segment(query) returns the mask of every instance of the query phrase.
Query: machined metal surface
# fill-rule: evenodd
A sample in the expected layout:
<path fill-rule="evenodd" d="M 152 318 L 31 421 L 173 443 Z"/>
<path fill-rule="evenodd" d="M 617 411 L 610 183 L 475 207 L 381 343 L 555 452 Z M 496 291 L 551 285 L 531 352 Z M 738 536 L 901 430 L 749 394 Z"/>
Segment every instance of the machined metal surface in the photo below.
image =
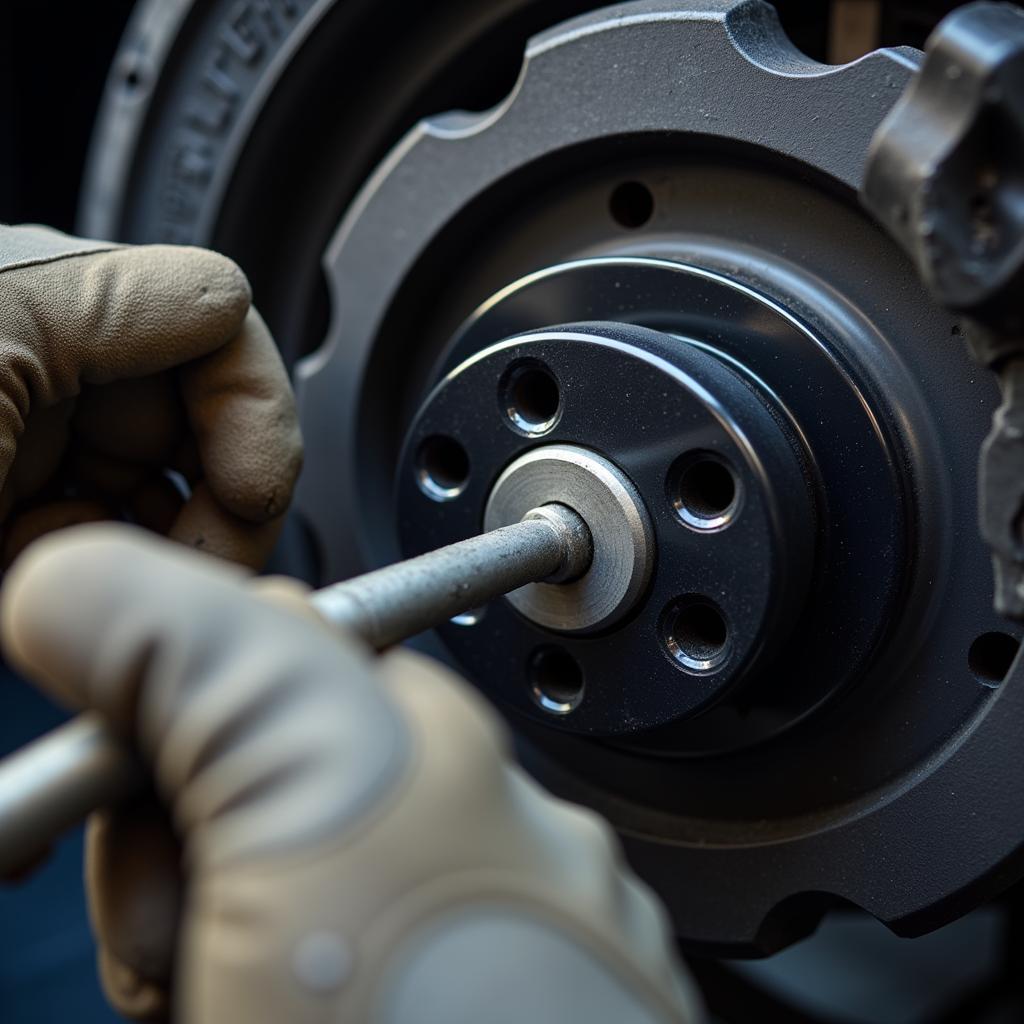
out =
<path fill-rule="evenodd" d="M 770 663 L 799 621 L 809 583 L 818 500 L 797 433 L 785 427 L 786 414 L 769 394 L 703 347 L 675 335 L 608 321 L 574 324 L 518 335 L 479 351 L 448 372 L 429 396 L 409 432 L 397 479 L 400 536 L 407 554 L 442 545 L 474 529 L 511 500 L 510 516 L 539 501 L 565 500 L 587 520 L 594 536 L 594 566 L 579 583 L 559 588 L 546 607 L 535 600 L 496 602 L 471 621 L 447 624 L 439 631 L 459 667 L 505 707 L 566 730 L 610 736 L 695 754 L 749 745 L 786 727 L 845 681 L 814 663 L 773 673 Z M 423 451 L 461 450 L 469 474 L 441 500 L 422 486 Z M 453 360 L 471 336 L 491 338 L 522 294 L 513 287 L 455 342 Z M 537 673 L 576 695 L 570 706 L 538 698 Z M 625 304 L 632 298 L 622 278 L 595 286 Z M 596 601 L 606 602 L 600 619 L 581 629 Z M 526 433 L 517 422 L 524 417 L 547 428 Z M 658 287 L 648 279 L 643 294 L 652 299 Z M 864 634 L 841 622 L 848 637 Z M 557 683 L 560 675 L 577 681 L 570 687 Z M 656 731 L 673 726 L 670 742 Z M 866 479 L 855 500 L 871 492 Z M 509 389 L 520 378 L 532 383 Z"/>
<path fill-rule="evenodd" d="M 674 687 L 644 686 L 658 674 L 637 668 L 672 615 L 654 600 L 591 640 L 543 631 L 498 601 L 471 627 L 443 626 L 443 649 L 513 713 L 525 761 L 546 784 L 603 812 L 620 829 L 633 862 L 668 903 L 680 937 L 709 949 L 763 953 L 805 933 L 831 900 L 854 902 L 905 935 L 929 929 L 974 906 L 1021 872 L 1020 786 L 989 784 L 993 751 L 1009 749 L 1023 682 L 1007 660 L 975 657 L 992 637 L 1012 652 L 1020 637 L 991 610 L 988 557 L 976 533 L 975 458 L 999 393 L 958 344 L 959 324 L 931 302 L 904 256 L 856 206 L 871 136 L 916 72 L 916 51 L 881 51 L 839 68 L 816 64 L 794 50 L 760 2 L 654 1 L 594 12 L 534 39 L 515 91 L 492 111 L 437 116 L 420 124 L 382 165 L 337 233 L 323 264 L 331 287 L 333 325 L 326 344 L 299 370 L 309 472 L 299 503 L 335 574 L 348 563 L 357 536 L 361 558 L 380 561 L 478 530 L 488 490 L 509 463 L 538 442 L 580 443 L 613 460 L 637 486 L 657 528 L 666 497 L 662 464 L 631 432 L 629 413 L 607 418 L 607 443 L 567 435 L 566 413 L 541 439 L 510 427 L 492 388 L 467 416 L 432 421 L 435 433 L 447 423 L 474 463 L 466 487 L 453 502 L 432 502 L 414 522 L 402 450 L 433 387 L 501 339 L 580 321 L 619 321 L 679 337 L 735 369 L 795 435 L 816 499 L 810 591 L 764 633 L 773 653 L 717 662 L 705 649 L 675 663 Z M 583 735 L 617 688 L 594 686 L 590 658 L 605 679 L 619 651 L 618 691 L 634 693 L 638 715 L 675 717 L 668 728 L 645 728 L 620 713 L 600 744 Z M 582 666 L 582 688 L 557 688 L 549 711 L 529 684 L 539 659 L 546 679 L 554 645 Z M 746 512 L 720 533 L 686 522 L 666 503 L 693 552 L 740 527 Z M 660 534 L 652 588 L 700 562 L 667 556 Z M 489 659 L 470 637 L 501 627 L 504 641 Z M 678 284 L 664 284 L 669 268 L 630 267 L 631 260 L 675 263 Z M 642 482 L 636 464 L 647 452 L 658 472 Z M 971 830 L 962 829 L 961 801 L 975 811 Z M 381 509 L 395 510 L 397 538 Z"/>
<path fill-rule="evenodd" d="M 332 296 L 332 326 L 322 347 L 296 368 L 306 446 L 306 470 L 296 499 L 324 551 L 327 578 L 343 577 L 394 554 L 378 510 L 389 503 L 392 473 L 404 426 L 395 405 L 406 396 L 405 416 L 412 417 L 449 335 L 475 306 L 523 275 L 557 261 L 530 236 L 510 245 L 504 237 L 511 205 L 547 195 L 555 175 L 574 178 L 573 193 L 582 198 L 595 147 L 615 144 L 621 160 L 684 140 L 695 142 L 689 160 L 707 155 L 717 142 L 732 152 L 780 154 L 789 166 L 810 166 L 840 186 L 856 189 L 871 134 L 917 66 L 916 51 L 882 50 L 838 71 L 804 57 L 785 39 L 772 8 L 755 0 L 641 0 L 587 14 L 534 38 L 526 51 L 523 72 L 510 100 L 485 113 L 452 112 L 423 120 L 384 161 L 334 236 L 323 261 Z M 756 175 L 723 200 L 703 195 L 711 182 L 728 187 L 733 163 L 726 168 L 695 166 L 704 186 L 684 184 L 697 211 L 686 237 L 755 239 L 766 211 Z M 770 247 L 791 222 L 830 227 L 832 213 L 781 200 L 771 203 Z M 483 242 L 491 259 L 503 252 L 527 255 L 519 262 L 508 257 L 495 277 L 483 280 L 484 256 L 471 250 L 471 239 Z M 424 307 L 441 296 L 457 307 L 440 329 L 425 322 Z M 565 258 L 573 218 L 550 215 L 560 237 L 556 250 Z M 599 244 L 603 233 L 583 230 L 575 243 L 582 249 Z M 458 257 L 441 255 L 434 246 L 442 238 L 457 246 Z M 630 181 L 629 165 L 613 170 L 618 181 Z M 603 187 L 598 202 L 605 217 L 609 198 Z M 841 138 L 822 126 L 843 123 Z M 452 277 L 453 257 L 466 272 Z M 637 242 L 636 237 L 619 237 L 618 246 Z M 396 367 L 409 382 L 398 387 Z"/>
<path fill-rule="evenodd" d="M 575 446 L 547 445 L 531 450 L 511 464 L 496 481 L 484 511 L 484 529 L 490 531 L 521 520 L 528 510 L 557 501 L 581 512 L 589 528 L 594 550 L 589 571 L 576 581 L 559 585 L 545 582 L 532 583 L 507 593 L 506 598 L 521 614 L 544 627 L 563 632 L 595 631 L 609 626 L 630 611 L 647 584 L 654 559 L 654 539 L 647 512 L 634 486 L 617 467 L 600 455 Z"/>
<path fill-rule="evenodd" d="M 310 595 L 311 604 L 330 625 L 358 636 L 379 650 L 531 581 L 586 572 L 591 556 L 590 532 L 575 511 L 555 504 L 539 510 L 528 510 L 521 521 L 410 560 L 332 586 Z M 63 832 L 83 820 L 90 812 L 138 793 L 146 778 L 127 745 L 96 715 L 81 716 L 0 762 L 0 876 L 20 869 L 45 850 Z"/>

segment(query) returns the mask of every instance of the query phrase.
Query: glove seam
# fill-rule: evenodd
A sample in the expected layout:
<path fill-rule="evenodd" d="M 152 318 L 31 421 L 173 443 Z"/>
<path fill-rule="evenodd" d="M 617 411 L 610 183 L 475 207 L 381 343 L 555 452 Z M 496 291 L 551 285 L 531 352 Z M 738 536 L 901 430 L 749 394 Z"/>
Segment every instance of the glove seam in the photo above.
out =
<path fill-rule="evenodd" d="M 80 258 L 117 251 L 125 247 L 113 243 L 108 246 L 51 254 L 47 256 L 31 257 L 10 263 L 6 263 L 0 266 L 0 274 L 23 269 L 50 264 L 64 260 Z"/>

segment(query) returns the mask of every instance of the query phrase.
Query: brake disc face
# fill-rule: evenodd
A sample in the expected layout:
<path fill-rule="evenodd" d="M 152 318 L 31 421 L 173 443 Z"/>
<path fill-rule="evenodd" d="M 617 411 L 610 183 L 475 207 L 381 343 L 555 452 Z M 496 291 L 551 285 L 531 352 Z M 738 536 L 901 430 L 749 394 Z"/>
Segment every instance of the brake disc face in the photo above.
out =
<path fill-rule="evenodd" d="M 914 70 L 916 54 L 885 50 L 838 69 L 814 64 L 791 49 L 763 3 L 634 3 L 572 21 L 534 40 L 514 94 L 488 114 L 448 114 L 420 124 L 380 167 L 338 232 L 325 261 L 334 305 L 329 342 L 301 368 L 300 397 L 309 452 L 300 503 L 334 577 L 354 572 L 353 546 L 371 565 L 430 548 L 516 517 L 517 502 L 597 500 L 637 571 L 616 594 L 586 592 L 586 614 L 570 614 L 542 585 L 440 629 L 438 649 L 510 715 L 526 765 L 551 788 L 597 808 L 620 829 L 631 861 L 667 901 L 681 938 L 720 951 L 768 951 L 803 934 L 832 901 L 851 901 L 906 935 L 936 927 L 1018 875 L 1024 780 L 992 781 L 992 765 L 1011 762 L 1024 720 L 1021 684 L 1008 664 L 1018 640 L 992 612 L 990 570 L 976 530 L 975 461 L 998 395 L 993 383 L 966 360 L 955 323 L 928 302 L 904 259 L 859 210 L 854 199 L 870 137 Z"/>

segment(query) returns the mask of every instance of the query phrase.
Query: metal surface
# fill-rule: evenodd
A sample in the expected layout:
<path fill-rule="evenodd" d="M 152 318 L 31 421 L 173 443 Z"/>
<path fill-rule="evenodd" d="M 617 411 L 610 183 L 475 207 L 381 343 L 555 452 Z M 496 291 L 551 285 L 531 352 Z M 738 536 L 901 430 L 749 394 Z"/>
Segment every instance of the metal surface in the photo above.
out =
<path fill-rule="evenodd" d="M 621 831 L 633 862 L 669 905 L 679 936 L 706 949 L 763 953 L 805 934 L 830 902 L 848 900 L 905 934 L 932 928 L 975 905 L 1021 873 L 1024 794 L 1013 777 L 991 785 L 991 760 L 1012 745 L 1023 678 L 974 654 L 993 635 L 1012 652 L 1020 636 L 991 610 L 988 558 L 975 530 L 975 460 L 999 391 L 957 342 L 958 324 L 930 300 L 901 251 L 856 206 L 870 139 L 919 65 L 915 51 L 881 51 L 843 67 L 818 66 L 789 46 L 766 5 L 751 2 L 650 2 L 590 14 L 533 40 L 518 85 L 503 103 L 482 114 L 453 113 L 425 120 L 386 160 L 351 209 L 323 261 L 333 305 L 329 340 L 299 371 L 308 460 L 299 503 L 334 572 L 357 556 L 373 563 L 479 529 L 487 488 L 535 440 L 506 426 L 492 387 L 455 422 L 475 470 L 460 496 L 414 516 L 401 451 L 427 396 L 455 369 L 508 336 L 577 321 L 624 321 L 683 338 L 737 371 L 796 435 L 817 494 L 812 583 L 796 619 L 766 633 L 776 648 L 740 679 L 699 649 L 687 664 L 661 656 L 676 686 L 652 686 L 645 658 L 657 645 L 662 609 L 655 601 L 593 639 L 545 632 L 497 601 L 475 625 L 440 629 L 447 655 L 514 713 L 524 760 L 546 785 L 601 810 Z M 569 435 L 566 412 L 545 439 L 591 447 L 623 469 L 647 503 L 656 531 L 665 498 L 627 460 L 658 462 L 633 420 L 658 408 L 653 400 L 628 406 L 621 393 L 601 419 L 602 438 Z M 535 660 L 555 645 L 582 665 L 582 689 L 555 693 L 556 715 L 537 705 Z M 668 726 L 628 732 L 629 719 L 588 724 L 606 740 L 582 736 L 589 718 L 627 692 L 637 714 L 677 716 Z M 743 522 L 701 534 L 669 507 L 680 536 L 724 539 Z M 653 586 L 688 561 L 667 555 L 660 534 Z M 633 259 L 675 263 L 677 284 L 664 283 L 671 271 L 627 266 Z M 503 640 L 490 653 L 471 636 L 501 629 Z M 598 382 L 631 390 L 635 379 L 605 374 Z M 967 829 L 959 801 L 976 812 Z M 714 706 L 686 719 L 705 697 Z"/>
<path fill-rule="evenodd" d="M 820 496 L 809 482 L 807 454 L 776 398 L 702 346 L 671 334 L 608 322 L 576 324 L 516 336 L 485 349 L 451 370 L 428 397 L 410 430 L 397 481 L 399 528 L 406 553 L 433 548 L 475 528 L 511 500 L 510 516 L 540 500 L 564 500 L 592 525 L 595 567 L 579 584 L 558 589 L 570 600 L 604 601 L 599 620 L 583 629 L 573 606 L 568 629 L 560 628 L 561 602 L 536 603 L 536 591 L 523 603 L 498 602 L 472 623 L 447 623 L 440 631 L 458 666 L 504 706 L 536 719 L 570 731 L 664 743 L 650 732 L 671 724 L 686 736 L 673 735 L 672 749 L 692 753 L 745 746 L 778 732 L 844 683 L 846 676 L 809 655 L 807 665 L 772 671 L 771 663 L 804 616 Z M 441 436 L 464 449 L 474 472 L 459 492 L 440 504 L 418 487 L 418 451 Z M 548 380 L 547 403 L 528 402 L 529 412 L 554 420 L 542 438 L 526 434 L 509 418 L 506 383 L 524 366 Z M 565 673 L 581 673 L 587 688 L 566 711 L 535 699 L 536 658 L 557 656 Z M 537 311 L 535 290 L 510 288 L 457 340 L 452 358 L 471 337 L 491 337 L 520 308 Z M 846 642 L 865 644 L 865 629 L 841 618 L 844 605 L 830 600 L 842 587 L 818 582 Z M 593 280 L 593 307 L 605 293 L 621 306 L 632 301 L 626 276 Z M 877 468 L 861 445 L 866 472 L 854 494 L 828 496 L 835 511 L 874 493 L 867 480 Z M 641 291 L 649 302 L 658 295 L 658 269 L 675 282 L 681 268 L 636 262 L 630 269 L 652 273 Z M 732 492 L 718 508 L 697 477 L 711 466 Z M 885 506 L 880 503 L 879 543 L 892 545 Z M 695 649 L 721 631 L 713 658 Z M 585 294 L 579 275 L 568 271 L 577 299 Z M 603 265 L 576 271 L 616 274 L 622 269 Z M 828 545 L 821 557 L 826 568 L 838 549 Z M 862 528 L 876 520 L 865 513 Z"/>
<path fill-rule="evenodd" d="M 856 188 L 869 138 L 917 63 L 914 51 L 880 51 L 840 70 L 817 64 L 797 52 L 782 34 L 772 8 L 755 0 L 663 1 L 614 6 L 574 20 L 535 38 L 527 49 L 523 72 L 509 101 L 488 112 L 439 114 L 418 124 L 380 167 L 336 233 L 323 261 L 332 296 L 331 330 L 322 348 L 297 367 L 306 449 L 306 470 L 297 500 L 323 548 L 328 575 L 345 575 L 388 556 L 388 525 L 378 511 L 390 503 L 391 472 L 404 426 L 398 403 L 410 417 L 431 378 L 431 364 L 460 320 L 503 286 L 556 260 L 525 238 L 515 247 L 504 242 L 511 207 L 547 196 L 555 178 L 589 177 L 597 147 L 613 145 L 620 162 L 637 153 L 678 152 L 679 140 L 690 140 L 688 160 L 700 159 L 718 144 L 731 155 L 779 154 L 789 167 L 811 166 L 837 184 Z M 721 198 L 706 205 L 713 239 L 750 203 L 738 199 L 730 216 Z M 807 212 L 773 204 L 772 243 Z M 561 238 L 552 248 L 565 254 L 572 217 L 552 217 L 547 228 Z M 428 311 L 441 298 L 448 304 L 445 333 L 429 332 Z M 482 262 L 505 254 L 506 265 L 492 280 L 482 280 Z M 630 181 L 630 171 L 602 160 L 615 180 Z M 606 192 L 589 216 L 607 219 Z M 842 122 L 841 138 L 818 126 Z M 578 240 L 582 249 L 602 236 L 596 232 Z M 749 224 L 736 227 L 738 237 L 750 239 Z M 756 176 L 748 187 L 755 196 L 764 180 Z M 714 182 L 720 168 L 701 169 Z M 483 243 L 488 255 L 473 251 L 473 242 Z"/>
<path fill-rule="evenodd" d="M 1017 4 L 984 2 L 965 5 L 945 19 L 927 42 L 925 60 L 918 75 L 879 128 L 872 145 L 862 193 L 867 205 L 912 257 L 929 290 L 943 304 L 1003 334 L 1020 334 L 1024 327 L 1024 211 L 1019 182 L 1024 154 L 1024 11 Z"/>
<path fill-rule="evenodd" d="M 526 509 L 516 522 L 508 521 L 482 534 L 323 589 L 310 598 L 312 605 L 330 624 L 354 632 L 379 651 L 536 580 L 568 574 L 573 577 L 585 571 L 590 559 L 590 533 L 581 518 L 571 508 L 555 505 L 544 510 Z"/>
<path fill-rule="evenodd" d="M 483 304 L 455 334 L 444 365 L 451 368 L 410 429 L 410 436 L 457 428 L 478 466 L 496 471 L 526 445 L 494 415 L 495 378 L 543 338 L 480 350 L 496 336 L 527 331 L 537 320 L 570 320 L 584 312 L 607 319 L 593 328 L 591 347 L 578 341 L 557 345 L 544 356 L 563 378 L 568 413 L 552 434 L 557 439 L 600 448 L 637 483 L 653 514 L 659 548 L 658 591 L 631 625 L 632 637 L 606 638 L 599 653 L 580 648 L 574 655 L 592 661 L 594 672 L 658 678 L 657 648 L 642 636 L 661 630 L 659 612 L 686 594 L 711 598 L 731 623 L 732 650 L 698 685 L 648 687 L 643 701 L 623 715 L 634 730 L 659 723 L 651 690 L 661 690 L 675 715 L 685 710 L 703 712 L 688 728 L 677 725 L 671 736 L 648 737 L 647 743 L 675 753 L 720 751 L 776 735 L 799 721 L 861 674 L 894 622 L 907 565 L 915 556 L 902 496 L 915 485 L 902 476 L 912 448 L 928 456 L 932 431 L 927 412 L 916 407 L 912 382 L 893 364 L 885 340 L 789 267 L 774 288 L 799 295 L 801 306 L 819 311 L 814 327 L 795 318 L 778 301 L 726 275 L 664 258 L 596 258 L 555 266 L 513 283 Z M 679 530 L 685 508 L 677 484 L 692 462 L 716 454 L 733 471 L 738 493 L 721 526 L 703 516 L 697 529 Z M 945 646 L 932 646 L 914 671 L 927 680 L 974 638 L 966 623 L 976 597 L 969 589 L 948 593 Z M 397 519 L 407 551 L 447 542 L 433 524 L 442 516 L 454 531 L 474 496 Z M 467 636 L 445 629 L 445 641 L 485 689 L 499 690 L 507 659 L 484 666 L 465 661 Z M 708 710 L 747 663 L 743 651 L 765 645 L 756 679 L 731 699 Z M 919 515 L 916 545 L 928 557 L 943 543 L 935 521 Z M 971 704 L 943 709 L 947 717 L 921 723 L 924 750 L 935 730 L 953 727 Z M 766 262 L 733 258 L 744 278 L 765 274 Z M 793 606 L 803 601 L 808 561 L 814 561 L 812 595 L 794 622 Z M 598 337 L 640 346 L 617 355 L 598 349 Z M 505 649 L 525 652 L 529 641 L 505 627 Z M 887 396 L 864 385 L 884 367 Z M 637 332 L 612 318 L 659 327 L 658 335 Z M 878 757 L 876 779 L 893 772 L 893 761 Z M 913 425 L 911 437 L 886 427 L 898 421 Z M 970 367 L 961 354 L 946 373 Z M 644 368 L 644 360 L 660 359 L 661 373 Z M 402 507 L 414 507 L 417 496 L 403 494 Z M 970 471 L 973 452 L 965 451 L 962 471 Z M 901 755 L 920 754 L 905 742 Z M 900 412 L 890 411 L 889 401 L 900 400 Z"/>
<path fill-rule="evenodd" d="M 0 877 L 23 868 L 37 856 L 46 852 L 53 841 L 96 809 L 134 794 L 140 787 L 141 769 L 128 748 L 112 736 L 107 725 L 98 717 L 83 714 L 0 762 Z"/>
<path fill-rule="evenodd" d="M 521 456 L 500 475 L 493 488 L 484 513 L 484 529 L 489 531 L 521 520 L 527 510 L 556 501 L 580 511 L 589 526 L 593 545 L 593 557 L 589 572 L 574 582 L 560 585 L 543 582 L 533 583 L 508 593 L 506 599 L 520 614 L 549 629 L 567 632 L 595 631 L 611 625 L 630 611 L 648 582 L 654 558 L 654 539 L 647 512 L 634 486 L 611 461 L 576 446 L 544 445 Z"/>
<path fill-rule="evenodd" d="M 907 251 L 936 300 L 966 317 L 970 328 L 963 333 L 975 357 L 998 373 L 1003 396 L 978 466 L 981 530 L 993 553 L 996 609 L 1013 619 L 1024 620 L 1024 539 L 1021 532 L 1021 511 L 1024 506 L 1024 196 L 1020 183 L 1024 156 L 1024 9 L 1005 3 L 975 3 L 949 16 L 929 40 L 922 70 L 880 128 L 873 143 L 862 193 L 864 203 Z"/>
<path fill-rule="evenodd" d="M 475 339 L 477 351 L 510 334 L 568 320 L 622 317 L 663 331 L 686 312 L 690 335 L 768 378 L 776 351 L 794 356 L 776 383 L 805 426 L 836 435 L 828 467 L 865 468 L 889 445 L 898 458 L 888 492 L 907 518 L 890 536 L 849 528 L 849 513 L 827 507 L 815 540 L 832 545 L 845 589 L 813 595 L 823 615 L 851 594 L 832 632 L 807 619 L 779 654 L 778 701 L 724 702 L 694 721 L 700 735 L 666 737 L 665 754 L 690 749 L 729 712 L 729 730 L 756 719 L 763 736 L 790 683 L 798 699 L 785 718 L 796 721 L 815 707 L 812 646 L 855 668 L 844 693 L 767 748 L 687 764 L 522 726 L 523 752 L 541 779 L 598 807 L 627 834 L 632 858 L 670 903 L 682 937 L 726 949 L 769 949 L 802 934 L 831 897 L 852 900 L 904 931 L 924 930 L 968 908 L 1015 875 L 1022 800 L 1015 774 L 994 778 L 994 763 L 1012 763 L 1021 725 L 1017 674 L 978 668 L 964 650 L 1006 628 L 990 612 L 986 552 L 975 536 L 974 459 L 998 390 L 958 352 L 957 324 L 924 300 L 906 261 L 852 208 L 873 131 L 912 77 L 916 54 L 876 53 L 846 68 L 817 66 L 789 47 L 759 4 L 688 3 L 632 6 L 552 30 L 531 46 L 520 83 L 492 110 L 516 75 L 487 43 L 540 22 L 509 17 L 515 8 L 556 22 L 572 5 L 448 2 L 405 12 L 399 30 L 387 4 L 333 3 L 314 34 L 306 31 L 311 3 L 286 5 L 294 20 L 261 18 L 255 4 L 195 4 L 173 48 L 156 36 L 128 38 L 129 52 L 172 54 L 154 89 L 116 78 L 98 152 L 124 151 L 114 180 L 101 166 L 86 201 L 100 211 L 99 234 L 209 242 L 242 258 L 289 353 L 319 336 L 331 308 L 330 342 L 305 366 L 304 426 L 311 448 L 301 504 L 336 576 L 397 557 L 392 484 L 404 433 L 445 364 L 444 352 L 460 323 L 510 284 L 555 265 L 596 257 L 674 259 L 749 286 L 794 322 L 794 334 L 765 325 L 753 303 L 744 318 L 714 290 L 668 289 L 680 302 L 668 311 L 649 301 L 639 274 L 602 296 L 566 273 L 553 288 L 525 289 L 512 326 Z M 431 117 L 392 156 L 363 193 L 320 268 L 321 242 L 358 181 L 402 125 L 446 107 L 487 113 Z M 650 221 L 612 216 L 610 200 L 629 182 L 649 190 Z M 876 525 L 890 512 L 880 471 L 858 510 Z M 857 440 L 851 408 L 858 403 L 886 446 Z M 854 384 L 841 407 L 824 367 Z M 193 112 L 212 98 L 217 117 L 199 124 Z M 241 26 L 253 45 L 225 51 Z M 802 326 L 806 345 L 790 344 Z"/>
<path fill-rule="evenodd" d="M 570 508 L 551 506 L 526 513 L 522 521 L 384 569 L 328 587 L 310 596 L 311 605 L 330 625 L 356 634 L 379 650 L 530 581 L 586 571 L 592 550 L 587 527 Z M 128 747 L 97 717 L 85 714 L 0 761 L 0 876 L 21 869 L 61 834 L 93 811 L 139 792 L 146 778 Z"/>

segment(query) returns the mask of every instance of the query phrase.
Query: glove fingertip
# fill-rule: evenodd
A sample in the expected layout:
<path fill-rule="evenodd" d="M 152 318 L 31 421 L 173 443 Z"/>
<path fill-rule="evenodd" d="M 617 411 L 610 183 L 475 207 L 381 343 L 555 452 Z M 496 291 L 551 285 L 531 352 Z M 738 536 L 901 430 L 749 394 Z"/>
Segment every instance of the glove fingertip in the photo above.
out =
<path fill-rule="evenodd" d="M 3 586 L 0 590 L 0 641 L 8 658 L 21 670 L 31 670 L 41 621 L 36 612 L 38 601 L 58 586 L 63 575 L 67 538 L 65 534 L 57 543 L 53 537 L 42 537 L 18 557 L 5 575 Z"/>
<path fill-rule="evenodd" d="M 146 375 L 203 356 L 221 346 L 240 329 L 251 305 L 252 293 L 247 277 L 231 259 L 211 250 L 173 245 L 152 245 L 118 250 L 96 257 L 95 273 L 105 273 L 116 292 L 110 302 L 119 315 L 110 317 L 104 346 L 90 345 L 85 354 L 85 379 L 103 381 L 120 377 Z M 109 354 L 124 337 L 127 341 L 114 364 Z"/>
<path fill-rule="evenodd" d="M 155 244 L 119 251 L 137 257 L 152 258 L 165 268 L 180 267 L 191 277 L 202 283 L 200 294 L 209 300 L 231 299 L 241 307 L 241 315 L 244 316 L 252 302 L 252 290 L 247 277 L 235 261 L 220 252 L 199 247 L 162 244 Z"/>
<path fill-rule="evenodd" d="M 255 524 L 264 523 L 278 518 L 286 512 L 291 502 L 295 485 L 303 464 L 303 449 L 297 423 L 288 424 L 284 416 L 277 418 L 275 427 L 254 438 L 250 447 L 244 450 L 210 453 L 205 463 L 206 479 L 221 503 L 233 514 Z"/>
<path fill-rule="evenodd" d="M 287 510 L 302 463 L 303 446 L 294 397 L 286 371 L 269 330 L 255 309 L 249 311 L 244 327 L 228 345 L 184 370 L 182 377 L 186 406 L 198 439 L 204 475 L 218 502 L 236 516 L 257 524 L 276 518 Z"/>
<path fill-rule="evenodd" d="M 283 516 L 261 522 L 254 522 L 238 516 L 228 509 L 214 493 L 208 483 L 204 482 L 196 486 L 168 534 L 169 538 L 190 547 L 254 570 L 261 569 L 269 557 L 283 526 Z"/>

